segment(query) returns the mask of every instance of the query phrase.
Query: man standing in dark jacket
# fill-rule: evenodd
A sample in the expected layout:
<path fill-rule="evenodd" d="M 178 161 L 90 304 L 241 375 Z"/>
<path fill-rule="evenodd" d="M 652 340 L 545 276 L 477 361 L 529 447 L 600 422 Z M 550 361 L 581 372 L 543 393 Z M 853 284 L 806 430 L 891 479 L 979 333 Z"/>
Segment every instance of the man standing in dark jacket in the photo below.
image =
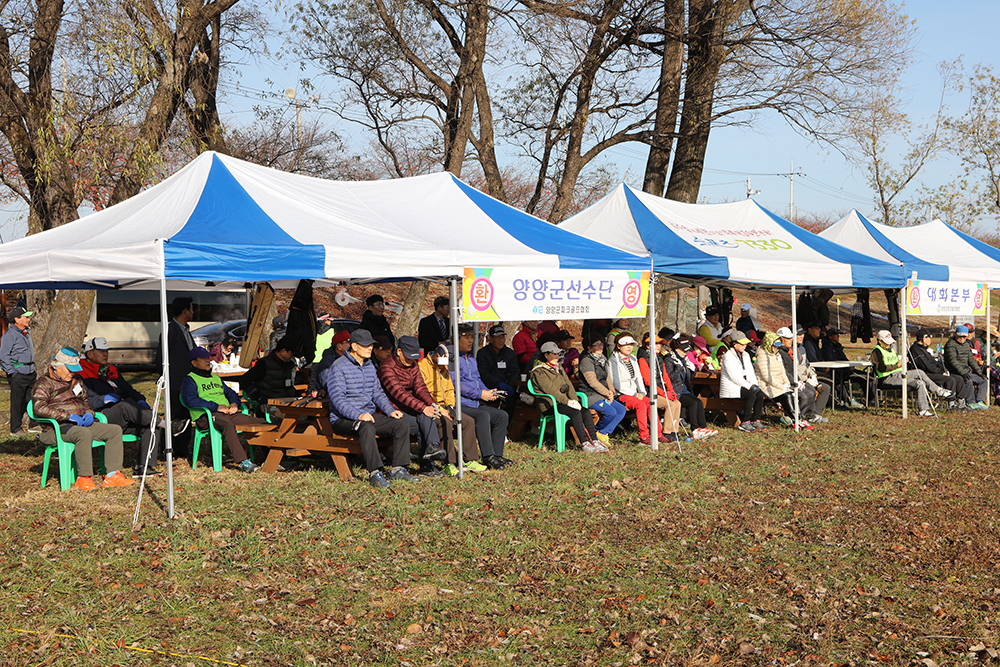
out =
<path fill-rule="evenodd" d="M 969 339 L 970 331 L 967 326 L 961 325 L 956 328 L 954 337 L 950 338 L 944 348 L 945 367 L 953 375 L 963 378 L 966 384 L 967 396 L 966 400 L 970 409 L 989 409 L 986 403 L 988 391 L 988 384 L 975 358 Z"/>
<path fill-rule="evenodd" d="M 417 435 L 421 456 L 421 474 L 434 477 L 444 476 L 443 472 L 434 466 L 432 461 L 443 460 L 447 454 L 440 443 L 436 419 L 440 412 L 428 390 L 417 365 L 421 355 L 417 339 L 411 336 L 402 336 L 396 349 L 378 367 L 377 375 L 388 398 L 395 408 L 403 413 L 402 418 L 410 425 L 410 435 Z"/>
<path fill-rule="evenodd" d="M 332 429 L 337 434 L 358 437 L 371 484 L 377 488 L 390 488 L 392 481 L 418 481 L 405 470 L 410 461 L 409 440 L 410 429 L 401 412 L 389 402 L 377 377 L 371 358 L 374 340 L 366 329 L 356 329 L 351 335 L 351 344 L 346 353 L 335 360 L 326 375 L 326 386 L 329 399 Z M 393 437 L 393 446 L 390 470 L 386 473 L 382 471 L 383 463 L 375 438 L 380 435 Z"/>
<path fill-rule="evenodd" d="M 190 351 L 195 347 L 188 323 L 194 318 L 193 301 L 190 297 L 177 297 L 171 303 L 171 320 L 168 324 L 167 343 L 170 389 L 171 412 L 173 435 L 178 435 L 186 429 L 190 421 L 184 418 L 189 412 L 180 401 L 181 385 L 191 369 L 189 358 Z M 156 363 L 158 370 L 162 363 L 162 342 L 157 346 Z M 178 440 L 174 445 L 175 455 L 184 455 L 182 443 Z"/>
<path fill-rule="evenodd" d="M 506 333 L 502 325 L 498 324 L 489 328 L 489 345 L 479 350 L 477 357 L 477 362 L 482 382 L 487 388 L 500 390 L 508 393 L 504 408 L 511 418 L 518 399 L 518 393 L 515 389 L 519 383 L 521 374 L 516 355 L 512 349 L 506 346 Z"/>
<path fill-rule="evenodd" d="M 10 435 L 20 435 L 24 416 L 32 389 L 37 378 L 34 360 L 34 349 L 29 329 L 31 316 L 35 313 L 17 305 L 11 312 L 12 325 L 0 339 L 0 366 L 6 373 L 10 391 Z M 28 430 L 37 431 L 41 429 L 34 428 Z"/>
<path fill-rule="evenodd" d="M 368 330 L 374 339 L 384 335 L 389 340 L 390 346 L 394 347 L 396 342 L 395 337 L 391 330 L 388 320 L 384 315 L 385 305 L 383 297 L 376 294 L 368 297 L 366 301 L 368 308 L 362 316 L 361 323 L 358 327 Z"/>
<path fill-rule="evenodd" d="M 948 401 L 948 409 L 967 409 L 967 388 L 964 379 L 956 376 L 949 375 L 942 362 L 929 350 L 932 336 L 930 330 L 920 330 L 909 350 L 911 364 L 916 368 L 923 371 L 938 385 L 955 392 L 955 397 Z"/>
<path fill-rule="evenodd" d="M 450 304 L 448 297 L 441 296 L 434 299 L 434 312 L 420 320 L 418 327 L 418 336 L 420 347 L 428 354 L 432 353 L 440 343 L 451 338 L 451 326 L 449 314 Z"/>

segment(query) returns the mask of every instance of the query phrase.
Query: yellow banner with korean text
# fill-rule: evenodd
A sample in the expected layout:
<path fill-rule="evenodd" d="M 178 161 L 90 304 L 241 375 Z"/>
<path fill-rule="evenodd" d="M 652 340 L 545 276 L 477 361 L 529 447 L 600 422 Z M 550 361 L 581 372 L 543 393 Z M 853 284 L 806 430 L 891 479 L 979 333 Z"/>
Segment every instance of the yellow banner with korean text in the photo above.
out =
<path fill-rule="evenodd" d="M 467 267 L 464 274 L 462 308 L 462 321 L 505 321 L 553 319 L 631 318 L 646 316 L 649 297 L 649 271 L 558 269 L 477 268 Z"/>

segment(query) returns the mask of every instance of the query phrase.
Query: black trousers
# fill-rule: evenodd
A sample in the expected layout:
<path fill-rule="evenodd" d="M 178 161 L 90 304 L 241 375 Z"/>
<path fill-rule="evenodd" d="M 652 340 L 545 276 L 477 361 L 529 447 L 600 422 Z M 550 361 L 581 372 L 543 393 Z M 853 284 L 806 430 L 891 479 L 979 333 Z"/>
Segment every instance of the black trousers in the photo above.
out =
<path fill-rule="evenodd" d="M 589 409 L 575 409 L 567 405 L 557 403 L 556 408 L 560 414 L 568 416 L 572 427 L 582 444 L 587 441 L 593 442 L 597 441 L 596 429 Z"/>
<path fill-rule="evenodd" d="M 963 377 L 959 376 L 939 374 L 927 374 L 938 385 L 946 389 L 954 391 L 956 395 L 955 399 L 965 399 L 969 401 L 970 396 L 966 381 Z M 969 402 L 975 402 L 974 400 Z"/>
<path fill-rule="evenodd" d="M 696 397 L 692 394 L 679 394 L 678 399 L 681 405 L 681 415 L 690 424 L 693 429 L 705 428 L 707 425 L 703 403 Z"/>
<path fill-rule="evenodd" d="M 440 437 L 435 418 L 427 416 L 421 413 L 416 415 L 404 413 L 402 418 L 409 424 L 409 435 L 418 437 L 419 452 L 422 457 L 429 445 L 433 445 L 440 446 Z"/>
<path fill-rule="evenodd" d="M 159 445 L 163 441 L 164 435 L 162 428 L 158 428 L 155 445 L 153 445 L 153 451 L 149 453 L 152 440 L 152 432 L 150 425 L 152 410 L 141 406 L 132 399 L 122 399 L 122 400 L 101 410 L 110 424 L 119 425 L 125 433 L 138 435 L 140 445 L 134 467 L 138 468 L 144 466 L 147 460 L 147 452 L 150 465 L 155 465 L 158 459 Z"/>
<path fill-rule="evenodd" d="M 478 407 L 474 408 L 466 405 L 462 405 L 463 419 L 470 418 L 474 420 L 479 448 L 484 457 L 495 455 L 503 457 L 504 447 L 508 424 L 508 416 L 505 411 L 482 404 Z"/>
<path fill-rule="evenodd" d="M 7 377 L 10 390 L 10 432 L 13 433 L 21 430 L 24 416 L 26 412 L 32 389 L 37 377 L 35 371 L 27 374 L 16 373 Z"/>
<path fill-rule="evenodd" d="M 763 403 L 765 396 L 762 391 L 754 392 L 742 386 L 740 392 L 740 398 L 745 399 L 745 404 L 743 412 L 741 416 L 741 421 L 755 421 L 760 420 L 762 413 Z"/>
<path fill-rule="evenodd" d="M 373 416 L 374 421 L 355 421 L 340 419 L 332 422 L 332 430 L 339 435 L 358 437 L 367 470 L 371 472 L 383 468 L 382 458 L 377 445 L 376 436 L 392 436 L 393 446 L 391 462 L 392 467 L 406 467 L 410 461 L 410 426 L 406 420 L 392 418 L 377 412 Z"/>

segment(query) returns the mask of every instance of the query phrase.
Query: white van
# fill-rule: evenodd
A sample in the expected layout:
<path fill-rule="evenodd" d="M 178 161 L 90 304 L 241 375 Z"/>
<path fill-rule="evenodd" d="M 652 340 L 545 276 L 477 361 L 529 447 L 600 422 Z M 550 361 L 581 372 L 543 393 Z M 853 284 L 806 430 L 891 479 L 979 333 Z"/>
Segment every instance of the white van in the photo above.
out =
<path fill-rule="evenodd" d="M 116 365 L 150 365 L 154 363 L 160 332 L 160 317 L 159 292 L 154 290 L 97 290 L 85 338 L 102 337 L 107 339 L 110 347 L 109 362 Z M 167 291 L 168 304 L 178 297 L 189 297 L 193 299 L 194 319 L 189 324 L 192 330 L 202 326 L 229 320 L 246 319 L 249 308 L 249 291 L 244 290 L 228 291 Z"/>

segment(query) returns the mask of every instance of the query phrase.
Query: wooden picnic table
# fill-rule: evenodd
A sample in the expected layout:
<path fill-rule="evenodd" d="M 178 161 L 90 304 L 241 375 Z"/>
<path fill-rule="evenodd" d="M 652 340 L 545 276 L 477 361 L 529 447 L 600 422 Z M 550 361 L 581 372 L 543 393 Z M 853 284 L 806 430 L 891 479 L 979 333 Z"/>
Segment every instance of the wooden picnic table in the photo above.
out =
<path fill-rule="evenodd" d="M 276 430 L 257 434 L 248 440 L 249 445 L 268 448 L 269 452 L 261 469 L 265 472 L 275 472 L 286 454 L 290 456 L 302 456 L 312 454 L 329 454 L 342 480 L 353 478 L 346 457 L 350 454 L 362 454 L 359 442 L 356 438 L 338 435 L 332 431 L 328 401 L 307 397 L 269 399 L 267 404 L 277 406 L 284 416 Z M 392 439 L 378 438 L 379 445 L 389 444 Z"/>
<path fill-rule="evenodd" d="M 715 371 L 697 371 L 692 377 L 692 388 L 696 396 L 703 404 L 706 411 L 712 410 L 722 412 L 725 416 L 730 426 L 737 427 L 741 421 L 739 415 L 744 406 L 744 401 L 740 399 L 725 399 L 720 397 L 720 373 Z"/>

